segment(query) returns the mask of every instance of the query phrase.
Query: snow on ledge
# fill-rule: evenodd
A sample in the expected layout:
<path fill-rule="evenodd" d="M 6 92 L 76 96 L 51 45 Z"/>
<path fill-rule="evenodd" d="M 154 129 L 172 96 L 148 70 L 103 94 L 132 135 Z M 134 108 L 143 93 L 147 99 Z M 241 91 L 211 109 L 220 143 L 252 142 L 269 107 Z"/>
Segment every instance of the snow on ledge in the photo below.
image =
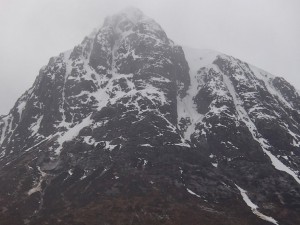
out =
<path fill-rule="evenodd" d="M 176 143 L 173 145 L 179 146 L 186 147 L 190 148 L 191 146 L 187 143 Z"/>
<path fill-rule="evenodd" d="M 186 190 L 192 195 L 197 196 L 195 197 L 201 198 L 201 196 L 195 193 L 189 189 L 187 188 Z"/>
<path fill-rule="evenodd" d="M 256 209 L 260 208 L 252 202 L 246 193 L 248 192 L 244 190 L 237 185 L 236 184 L 234 185 L 238 188 L 245 203 L 251 208 L 252 212 L 260 218 L 271 223 L 276 224 L 274 225 L 279 225 L 277 221 L 273 218 L 265 215 L 261 213 Z"/>
<path fill-rule="evenodd" d="M 216 169 L 218 167 L 218 163 L 211 163 Z"/>
<path fill-rule="evenodd" d="M 138 146 L 145 147 L 154 147 L 152 145 L 148 144 L 141 144 Z"/>

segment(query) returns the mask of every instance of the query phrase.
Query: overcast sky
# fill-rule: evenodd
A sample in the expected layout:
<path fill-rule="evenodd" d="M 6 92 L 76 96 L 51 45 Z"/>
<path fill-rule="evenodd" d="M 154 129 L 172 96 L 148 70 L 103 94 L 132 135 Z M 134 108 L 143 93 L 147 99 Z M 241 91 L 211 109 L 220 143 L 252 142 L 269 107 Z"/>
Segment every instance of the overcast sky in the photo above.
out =
<path fill-rule="evenodd" d="M 46 64 L 51 56 L 55 56 L 64 51 L 72 48 L 76 45 L 95 28 L 101 26 L 105 16 L 115 13 L 129 6 L 134 6 L 141 9 L 148 16 L 155 19 L 163 28 L 169 37 L 178 44 L 199 48 L 213 49 L 234 56 L 259 67 L 275 75 L 284 77 L 300 90 L 300 0 L 0 0 L 0 114 L 6 114 L 21 94 L 31 86 L 41 67 Z"/>

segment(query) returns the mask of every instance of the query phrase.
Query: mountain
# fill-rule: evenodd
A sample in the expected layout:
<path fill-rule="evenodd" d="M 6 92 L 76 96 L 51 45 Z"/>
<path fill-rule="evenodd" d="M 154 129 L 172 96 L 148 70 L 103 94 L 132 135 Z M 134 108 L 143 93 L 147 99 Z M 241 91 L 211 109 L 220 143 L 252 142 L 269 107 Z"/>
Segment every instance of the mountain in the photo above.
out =
<path fill-rule="evenodd" d="M 182 47 L 170 40 L 160 25 L 137 9 L 131 8 L 106 18 L 101 28 L 88 36 L 73 49 L 50 59 L 48 64 L 41 69 L 32 87 L 20 97 L 7 116 L 0 116 L 0 225 L 28 225 L 58 224 L 91 225 L 151 225 L 155 224 L 178 225 L 186 224 L 259 225 L 276 224 L 285 225 L 300 225 L 300 97 L 298 91 L 281 77 L 277 77 L 231 56 L 209 50 L 200 50 Z"/>

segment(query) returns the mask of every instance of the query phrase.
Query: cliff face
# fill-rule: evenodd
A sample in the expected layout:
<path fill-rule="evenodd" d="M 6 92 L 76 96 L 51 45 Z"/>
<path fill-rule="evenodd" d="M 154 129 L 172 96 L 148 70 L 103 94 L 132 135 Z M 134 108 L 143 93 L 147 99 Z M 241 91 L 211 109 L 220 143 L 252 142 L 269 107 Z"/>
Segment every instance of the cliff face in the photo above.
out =
<path fill-rule="evenodd" d="M 282 78 L 272 76 L 266 72 L 230 56 L 212 51 L 183 48 L 173 43 L 158 24 L 138 10 L 130 9 L 106 19 L 101 29 L 88 36 L 75 48 L 50 59 L 48 65 L 42 68 L 32 87 L 20 97 L 8 115 L 0 117 L 0 224 L 205 224 L 300 224 L 299 152 L 300 148 L 300 98 L 295 88 Z"/>

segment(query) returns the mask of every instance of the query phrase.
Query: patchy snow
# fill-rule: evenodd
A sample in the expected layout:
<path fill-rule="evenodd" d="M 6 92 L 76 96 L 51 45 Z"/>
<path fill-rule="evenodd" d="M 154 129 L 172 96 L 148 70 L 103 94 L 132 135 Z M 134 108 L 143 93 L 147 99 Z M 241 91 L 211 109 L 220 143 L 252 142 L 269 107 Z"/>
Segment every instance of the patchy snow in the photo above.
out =
<path fill-rule="evenodd" d="M 99 142 L 95 142 L 95 140 L 91 137 L 93 136 L 84 136 L 83 139 L 83 143 L 85 143 L 89 145 L 95 145 Z"/>
<path fill-rule="evenodd" d="M 5 150 L 2 150 L 1 154 L 0 152 L 0 159 L 4 157 L 5 155 Z"/>
<path fill-rule="evenodd" d="M 106 141 L 105 149 L 109 150 L 110 151 L 111 151 L 116 147 L 119 145 L 113 145 L 112 146 L 111 141 Z"/>
<path fill-rule="evenodd" d="M 39 128 L 40 130 L 40 125 L 43 118 L 43 116 L 40 116 L 38 120 L 37 118 L 37 121 L 30 126 L 30 129 L 32 132 L 31 136 L 33 136 L 38 133 Z"/>
<path fill-rule="evenodd" d="M 88 171 L 84 170 L 84 173 L 82 177 L 80 177 L 80 180 L 82 180 L 86 178 L 87 176 L 87 172 Z"/>
<path fill-rule="evenodd" d="M 37 166 L 38 171 L 39 171 L 41 176 L 40 176 L 39 180 L 34 187 L 27 192 L 28 195 L 31 195 L 36 192 L 41 192 L 42 190 L 41 186 L 43 181 L 47 174 L 40 169 L 41 168 Z"/>
<path fill-rule="evenodd" d="M 8 122 L 9 116 L 6 116 L 1 119 L 2 120 L 0 125 L 2 125 L 1 135 L 0 140 L 0 145 L 2 144 L 5 138 L 7 129 L 8 127 Z"/>
<path fill-rule="evenodd" d="M 182 175 L 183 173 L 183 171 L 181 167 L 179 167 L 180 174 Z"/>
<path fill-rule="evenodd" d="M 212 164 L 216 169 L 218 167 L 218 163 L 212 163 Z"/>
<path fill-rule="evenodd" d="M 160 106 L 168 103 L 165 94 L 161 90 L 154 86 L 150 84 L 144 84 L 143 89 L 139 90 L 136 89 L 134 84 L 132 81 L 133 74 L 120 74 L 113 71 L 113 76 L 107 83 L 105 87 L 100 89 L 96 92 L 91 94 L 97 100 L 98 104 L 98 111 L 108 104 L 114 104 L 120 99 L 125 97 L 142 96 L 147 98 L 152 101 L 154 105 Z M 126 82 L 130 90 L 127 92 L 123 91 L 119 86 L 120 85 L 115 85 L 115 81 L 121 80 L 119 79 L 126 79 Z"/>
<path fill-rule="evenodd" d="M 290 144 L 293 145 L 295 147 L 300 147 L 300 143 L 299 139 L 300 141 L 300 137 L 299 135 L 295 133 L 290 130 L 287 124 L 284 124 L 284 126 L 286 130 L 293 138 L 293 142 Z"/>
<path fill-rule="evenodd" d="M 25 108 L 27 102 L 26 101 L 22 101 L 17 107 L 18 115 L 19 113 L 19 117 L 21 120 L 22 113 Z"/>
<path fill-rule="evenodd" d="M 300 141 L 296 141 L 294 138 L 293 141 L 292 145 L 295 147 L 300 147 Z"/>
<path fill-rule="evenodd" d="M 280 91 L 279 91 L 272 85 L 272 81 L 275 77 L 272 75 L 254 66 L 250 66 L 251 70 L 253 71 L 255 76 L 263 81 L 269 93 L 270 93 L 275 96 L 277 96 L 280 101 L 288 107 L 293 109 L 292 105 L 287 101 L 285 99 L 282 95 Z"/>
<path fill-rule="evenodd" d="M 288 156 L 281 156 L 285 159 L 288 160 Z"/>
<path fill-rule="evenodd" d="M 147 165 L 148 161 L 149 160 L 143 159 L 143 167 L 145 167 Z"/>
<path fill-rule="evenodd" d="M 71 128 L 58 138 L 57 141 L 59 143 L 59 147 L 55 150 L 55 154 L 58 155 L 59 155 L 62 149 L 62 146 L 64 142 L 70 141 L 78 135 L 81 129 L 88 126 L 92 124 L 92 122 L 91 115 L 90 115 L 84 119 L 79 123 L 75 125 L 75 126 Z"/>
<path fill-rule="evenodd" d="M 251 120 L 245 109 L 242 107 L 242 103 L 238 97 L 236 93 L 233 85 L 227 76 L 223 74 L 223 79 L 232 97 L 238 113 L 243 122 L 245 123 L 253 137 L 257 142 L 259 142 L 264 152 L 270 159 L 274 167 L 278 170 L 283 171 L 289 174 L 290 175 L 300 184 L 300 180 L 294 171 L 293 171 L 282 163 L 281 161 L 271 154 L 271 152 L 267 150 L 271 147 L 270 146 L 267 141 L 259 135 L 257 129 L 255 125 Z"/>
<path fill-rule="evenodd" d="M 247 191 L 244 190 L 237 185 L 235 183 L 235 185 L 239 190 L 242 197 L 245 203 L 251 208 L 252 212 L 260 218 L 273 224 L 278 225 L 278 222 L 273 218 L 265 215 L 261 213 L 257 210 L 259 207 L 251 201 L 247 194 Z"/>

